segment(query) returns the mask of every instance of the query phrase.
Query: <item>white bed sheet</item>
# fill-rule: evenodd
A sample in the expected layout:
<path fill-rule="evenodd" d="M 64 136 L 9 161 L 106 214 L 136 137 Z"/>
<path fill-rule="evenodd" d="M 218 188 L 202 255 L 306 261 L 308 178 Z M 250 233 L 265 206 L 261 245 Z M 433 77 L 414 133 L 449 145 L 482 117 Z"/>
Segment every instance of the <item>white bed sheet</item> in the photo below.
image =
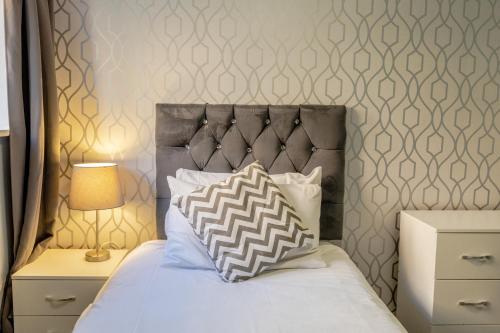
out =
<path fill-rule="evenodd" d="M 407 332 L 374 292 L 360 272 L 342 249 L 331 244 L 319 246 L 328 268 L 283 270 L 266 273 L 247 281 L 233 284 L 223 282 L 214 271 L 181 269 L 162 266 L 164 241 L 149 241 L 132 252 L 108 281 L 95 300 L 83 313 L 76 325 L 74 333 L 94 333 L 98 332 L 119 333 L 146 333 L 161 332 L 184 333 L 243 333 L 346 332 Z"/>

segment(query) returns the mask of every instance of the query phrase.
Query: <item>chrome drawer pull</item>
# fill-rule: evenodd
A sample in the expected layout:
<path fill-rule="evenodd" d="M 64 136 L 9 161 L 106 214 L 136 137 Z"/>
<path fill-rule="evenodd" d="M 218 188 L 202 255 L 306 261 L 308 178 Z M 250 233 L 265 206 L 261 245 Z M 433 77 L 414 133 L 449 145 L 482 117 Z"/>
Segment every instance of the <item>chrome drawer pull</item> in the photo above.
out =
<path fill-rule="evenodd" d="M 485 307 L 489 306 L 489 301 L 478 301 L 474 302 L 470 301 L 460 301 L 457 303 L 461 306 L 465 306 L 480 307 Z"/>
<path fill-rule="evenodd" d="M 75 296 L 71 296 L 63 298 L 55 298 L 51 296 L 46 296 L 45 299 L 46 301 L 51 302 L 61 302 L 63 303 L 76 301 L 76 297 Z"/>
<path fill-rule="evenodd" d="M 461 258 L 465 260 L 472 260 L 476 261 L 485 262 L 494 258 L 493 257 L 492 255 L 462 255 Z"/>

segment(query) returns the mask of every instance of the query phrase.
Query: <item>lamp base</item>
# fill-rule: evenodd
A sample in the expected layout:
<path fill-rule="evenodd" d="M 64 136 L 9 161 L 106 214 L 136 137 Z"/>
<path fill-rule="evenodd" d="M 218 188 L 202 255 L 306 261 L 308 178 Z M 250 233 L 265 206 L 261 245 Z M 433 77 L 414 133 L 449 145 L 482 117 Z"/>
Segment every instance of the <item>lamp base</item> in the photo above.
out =
<path fill-rule="evenodd" d="M 104 249 L 100 249 L 98 250 L 91 250 L 87 252 L 86 251 L 85 260 L 91 262 L 101 262 L 110 259 L 110 253 L 108 250 Z"/>

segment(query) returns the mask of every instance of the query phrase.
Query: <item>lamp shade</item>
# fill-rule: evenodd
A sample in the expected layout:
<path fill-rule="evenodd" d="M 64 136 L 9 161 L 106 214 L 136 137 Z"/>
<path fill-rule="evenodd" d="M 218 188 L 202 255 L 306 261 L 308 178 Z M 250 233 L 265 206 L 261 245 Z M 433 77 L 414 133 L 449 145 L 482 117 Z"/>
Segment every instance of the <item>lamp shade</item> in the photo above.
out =
<path fill-rule="evenodd" d="M 69 200 L 69 208 L 77 210 L 96 210 L 116 208 L 124 204 L 118 173 L 118 169 L 116 163 L 85 163 L 83 164 L 75 164 L 73 167 L 70 189 Z"/>

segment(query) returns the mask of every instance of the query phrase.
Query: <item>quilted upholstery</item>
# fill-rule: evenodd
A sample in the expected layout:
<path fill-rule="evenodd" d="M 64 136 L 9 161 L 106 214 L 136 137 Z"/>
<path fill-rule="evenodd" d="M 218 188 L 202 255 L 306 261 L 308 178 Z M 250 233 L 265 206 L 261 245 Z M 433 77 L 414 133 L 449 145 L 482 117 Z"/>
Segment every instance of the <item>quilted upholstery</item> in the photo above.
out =
<path fill-rule="evenodd" d="M 170 195 L 166 177 L 174 174 L 178 168 L 183 168 L 215 172 L 226 172 L 237 171 L 254 161 L 259 160 L 269 173 L 300 172 L 307 174 L 316 166 L 323 166 L 322 186 L 323 190 L 320 239 L 341 239 L 342 232 L 344 180 L 345 106 L 328 106 L 306 105 L 294 106 L 181 104 L 158 104 L 156 112 L 157 226 L 158 238 L 164 238 L 164 218 L 170 199 Z"/>

